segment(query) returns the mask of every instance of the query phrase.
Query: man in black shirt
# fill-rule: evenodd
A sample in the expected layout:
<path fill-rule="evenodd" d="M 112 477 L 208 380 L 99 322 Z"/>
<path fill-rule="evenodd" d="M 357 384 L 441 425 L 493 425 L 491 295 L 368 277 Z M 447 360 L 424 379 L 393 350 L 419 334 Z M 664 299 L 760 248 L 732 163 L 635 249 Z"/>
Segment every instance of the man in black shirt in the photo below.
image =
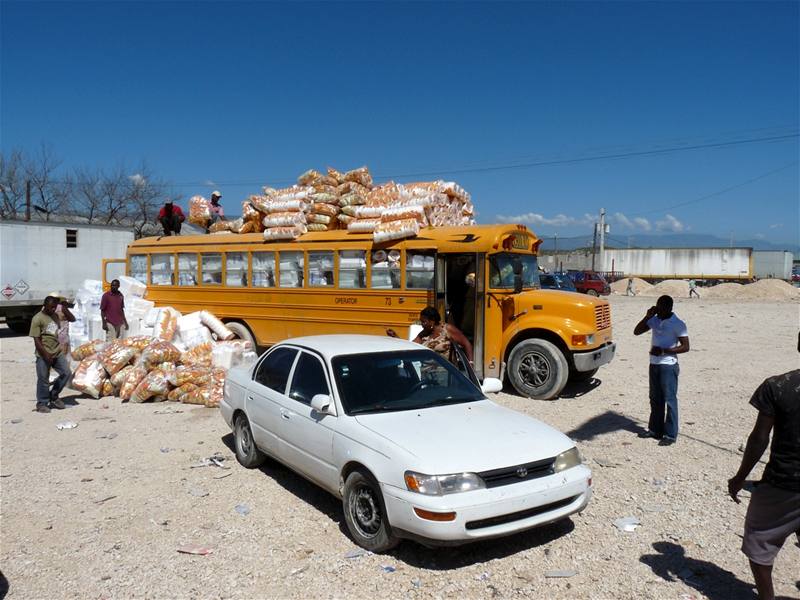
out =
<path fill-rule="evenodd" d="M 728 482 L 729 495 L 739 504 L 738 493 L 742 488 L 745 480 L 768 446 L 771 429 L 773 432 L 769 460 L 760 482 L 752 495 L 746 516 L 742 551 L 749 559 L 760 600 L 770 600 L 774 598 L 772 571 L 774 561 L 786 538 L 795 533 L 800 534 L 800 368 L 765 380 L 754 393 L 749 403 L 759 411 L 755 425 L 749 437 L 739 470 Z M 800 334 L 798 340 L 798 352 L 800 352 Z"/>

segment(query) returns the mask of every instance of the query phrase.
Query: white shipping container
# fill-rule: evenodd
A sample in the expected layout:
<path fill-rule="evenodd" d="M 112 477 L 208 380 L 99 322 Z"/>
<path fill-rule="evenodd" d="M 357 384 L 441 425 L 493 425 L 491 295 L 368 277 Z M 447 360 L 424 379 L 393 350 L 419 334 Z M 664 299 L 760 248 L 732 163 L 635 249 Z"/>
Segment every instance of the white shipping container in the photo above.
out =
<path fill-rule="evenodd" d="M 792 271 L 793 259 L 793 253 L 786 251 L 753 251 L 753 269 L 755 278 L 774 278 L 786 280 L 790 280 Z"/>
<path fill-rule="evenodd" d="M 603 271 L 622 271 L 626 276 L 639 277 L 646 279 L 709 279 L 732 280 L 751 280 L 753 275 L 751 262 L 752 248 L 651 248 L 649 249 L 606 249 L 602 269 Z"/>

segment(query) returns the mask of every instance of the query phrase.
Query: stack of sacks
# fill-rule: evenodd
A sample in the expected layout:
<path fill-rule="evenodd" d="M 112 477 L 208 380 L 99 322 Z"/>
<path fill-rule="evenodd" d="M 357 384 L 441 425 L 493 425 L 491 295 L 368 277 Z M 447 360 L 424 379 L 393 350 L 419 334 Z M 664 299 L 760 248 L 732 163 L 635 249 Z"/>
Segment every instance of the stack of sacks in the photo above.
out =
<path fill-rule="evenodd" d="M 205 228 L 211 218 L 211 213 L 210 202 L 203 197 L 198 195 L 192 197 L 189 201 L 189 222 L 199 226 Z"/>
<path fill-rule="evenodd" d="M 174 309 L 160 311 L 158 319 L 162 335 L 168 335 L 171 323 L 175 318 L 179 332 L 175 343 L 157 337 L 135 336 L 106 343 L 99 340 L 90 341 L 74 349 L 71 357 L 79 363 L 73 374 L 71 387 L 94 397 L 118 395 L 124 401 L 139 402 L 172 400 L 214 407 L 220 404 L 227 370 L 237 365 L 253 363 L 257 358 L 250 344 L 242 340 L 214 341 L 205 324 L 226 335 L 233 335 L 227 327 L 212 314 L 204 311 L 180 317 Z M 207 334 L 198 333 L 202 328 Z"/>
<path fill-rule="evenodd" d="M 474 211 L 470 196 L 463 188 L 454 182 L 447 182 L 439 180 L 431 182 L 419 182 L 400 185 L 400 195 L 404 205 L 415 205 L 424 206 L 429 223 L 433 227 L 468 225 L 473 223 L 472 219 Z"/>
<path fill-rule="evenodd" d="M 254 207 L 259 211 L 266 214 L 262 222 L 264 226 L 264 240 L 270 240 L 295 239 L 307 231 L 307 221 L 306 214 L 310 208 L 308 199 L 314 188 L 302 186 L 294 186 L 281 189 L 264 188 L 264 195 L 253 198 Z"/>
<path fill-rule="evenodd" d="M 307 231 L 324 231 L 338 229 L 339 224 L 338 217 L 340 211 L 339 206 L 340 195 L 338 189 L 342 175 L 334 169 L 328 167 L 327 176 L 313 169 L 301 175 L 298 179 L 298 185 L 307 187 L 311 189 L 308 199 L 309 205 L 307 219 Z"/>

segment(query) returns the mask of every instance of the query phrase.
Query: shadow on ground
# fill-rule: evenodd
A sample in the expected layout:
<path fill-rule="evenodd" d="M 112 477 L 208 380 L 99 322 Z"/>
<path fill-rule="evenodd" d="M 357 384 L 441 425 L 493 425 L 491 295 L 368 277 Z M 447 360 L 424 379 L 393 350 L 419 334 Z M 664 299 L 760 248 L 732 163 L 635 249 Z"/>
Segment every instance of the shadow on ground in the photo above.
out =
<path fill-rule="evenodd" d="M 0 339 L 8 338 L 25 337 L 25 334 L 20 334 L 13 331 L 3 322 L 0 326 Z"/>
<path fill-rule="evenodd" d="M 574 524 L 569 518 L 554 523 L 506 537 L 447 548 L 446 553 L 440 548 L 429 548 L 405 539 L 398 547 L 386 554 L 411 566 L 434 570 L 450 570 L 509 556 L 533 548 L 547 544 L 573 531 Z M 341 500 L 297 474 L 277 461 L 268 459 L 259 470 L 302 501 L 310 505 L 338 526 L 341 533 L 352 542 L 344 518 Z M 227 434 L 220 439 L 235 454 L 233 434 Z"/>
<path fill-rule="evenodd" d="M 569 431 L 565 432 L 567 436 L 577 441 L 589 441 L 600 435 L 622 430 L 637 434 L 647 430 L 635 420 L 629 417 L 614 411 L 607 411 L 599 415 L 593 417 L 576 428 Z"/>
<path fill-rule="evenodd" d="M 567 384 L 558 397 L 572 399 L 584 396 L 600 386 L 603 381 L 593 376 L 591 379 L 585 381 L 569 382 Z"/>
<path fill-rule="evenodd" d="M 0 570 L 0 600 L 3 600 L 6 596 L 10 588 L 9 582 L 2 572 Z"/>

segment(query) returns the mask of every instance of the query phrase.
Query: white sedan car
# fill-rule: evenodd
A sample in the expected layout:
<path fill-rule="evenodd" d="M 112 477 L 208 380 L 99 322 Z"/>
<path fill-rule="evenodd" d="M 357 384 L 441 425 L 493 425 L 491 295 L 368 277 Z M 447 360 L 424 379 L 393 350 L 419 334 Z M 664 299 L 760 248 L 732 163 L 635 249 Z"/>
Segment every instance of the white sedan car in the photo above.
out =
<path fill-rule="evenodd" d="M 591 470 L 583 464 L 578 450 L 569 438 L 542 422 L 489 401 L 477 386 L 439 355 L 416 344 L 388 337 L 353 335 L 327 335 L 291 339 L 271 347 L 253 367 L 232 369 L 226 380 L 221 413 L 234 432 L 236 459 L 247 468 L 258 467 L 268 455 L 342 499 L 346 523 L 355 542 L 375 552 L 389 550 L 403 537 L 435 545 L 454 544 L 510 534 L 564 518 L 585 508 L 591 497 Z M 499 392 L 499 380 L 486 380 L 483 385 Z"/>

